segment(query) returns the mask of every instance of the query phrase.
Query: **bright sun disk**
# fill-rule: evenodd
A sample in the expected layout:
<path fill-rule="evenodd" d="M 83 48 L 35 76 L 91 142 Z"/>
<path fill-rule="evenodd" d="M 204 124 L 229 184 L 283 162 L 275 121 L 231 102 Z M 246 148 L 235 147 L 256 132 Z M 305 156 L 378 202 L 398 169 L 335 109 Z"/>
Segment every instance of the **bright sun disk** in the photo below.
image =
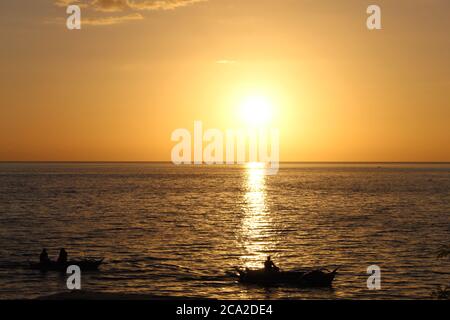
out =
<path fill-rule="evenodd" d="M 266 97 L 262 96 L 250 96 L 244 100 L 241 106 L 241 118 L 249 125 L 263 125 L 267 123 L 271 120 L 272 114 L 272 107 L 270 101 Z"/>

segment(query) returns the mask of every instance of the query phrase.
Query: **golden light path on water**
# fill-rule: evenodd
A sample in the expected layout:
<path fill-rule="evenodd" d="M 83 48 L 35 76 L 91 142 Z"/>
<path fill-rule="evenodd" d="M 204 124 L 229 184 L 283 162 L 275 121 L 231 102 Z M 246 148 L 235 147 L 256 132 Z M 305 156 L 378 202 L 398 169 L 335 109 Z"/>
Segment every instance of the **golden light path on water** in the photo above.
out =
<path fill-rule="evenodd" d="M 240 238 L 241 236 L 244 253 L 241 257 L 242 261 L 242 265 L 248 268 L 261 268 L 266 257 L 274 247 L 274 243 L 271 240 L 271 233 L 272 227 L 271 218 L 271 214 L 267 207 L 266 198 L 266 169 L 264 163 L 250 163 L 246 165 L 245 179 L 245 188 L 243 214 Z"/>

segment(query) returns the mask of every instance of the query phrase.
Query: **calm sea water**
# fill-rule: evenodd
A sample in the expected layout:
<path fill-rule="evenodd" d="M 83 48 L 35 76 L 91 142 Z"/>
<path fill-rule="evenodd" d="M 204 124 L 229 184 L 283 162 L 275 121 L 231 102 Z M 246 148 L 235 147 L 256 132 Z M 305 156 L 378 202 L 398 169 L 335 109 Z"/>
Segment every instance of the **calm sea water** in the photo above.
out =
<path fill-rule="evenodd" d="M 263 169 L 256 167 L 176 167 L 169 164 L 14 164 L 2 163 L 0 167 L 0 298 L 31 298 L 65 291 L 65 277 L 58 274 L 45 274 L 27 269 L 27 260 L 36 260 L 43 246 L 48 248 L 51 256 L 56 256 L 59 247 L 65 247 L 71 257 L 104 256 L 107 262 L 98 273 L 83 273 L 82 288 L 91 291 L 149 294 L 163 296 L 190 296 L 229 299 L 275 299 L 279 298 L 314 299 L 428 298 L 438 284 L 450 284 L 449 261 L 436 259 L 436 251 L 450 240 L 450 165 L 370 164 L 284 164 L 277 176 L 266 176 Z M 332 289 L 263 288 L 239 284 L 231 274 L 235 266 L 259 267 L 269 253 L 282 269 L 318 266 L 343 266 Z M 374 263 L 382 269 L 382 291 L 369 291 L 366 286 L 366 268 Z"/>

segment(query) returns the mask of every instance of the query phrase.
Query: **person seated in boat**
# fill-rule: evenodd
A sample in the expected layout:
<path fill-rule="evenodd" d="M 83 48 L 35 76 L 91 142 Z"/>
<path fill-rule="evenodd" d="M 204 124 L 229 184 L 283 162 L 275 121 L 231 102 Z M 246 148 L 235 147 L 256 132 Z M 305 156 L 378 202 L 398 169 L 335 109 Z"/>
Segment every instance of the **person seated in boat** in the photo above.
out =
<path fill-rule="evenodd" d="M 40 263 L 43 264 L 49 264 L 50 262 L 49 255 L 48 257 L 47 249 L 44 248 L 41 253 L 40 256 Z"/>
<path fill-rule="evenodd" d="M 268 256 L 266 261 L 264 263 L 264 270 L 267 272 L 278 272 L 279 270 L 279 268 L 275 265 L 273 261 L 272 261 L 270 256 Z"/>
<path fill-rule="evenodd" d="M 61 248 L 59 254 L 57 261 L 57 262 L 62 264 L 67 263 L 68 259 L 68 255 L 65 249 L 63 248 Z"/>

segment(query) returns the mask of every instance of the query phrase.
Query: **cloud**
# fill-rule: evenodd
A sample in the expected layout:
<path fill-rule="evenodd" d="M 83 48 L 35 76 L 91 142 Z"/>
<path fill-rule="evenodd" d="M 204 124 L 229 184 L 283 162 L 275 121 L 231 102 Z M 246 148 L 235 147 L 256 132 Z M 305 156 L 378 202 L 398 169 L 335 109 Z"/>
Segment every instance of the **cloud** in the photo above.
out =
<path fill-rule="evenodd" d="M 139 13 L 131 13 L 131 14 L 119 16 L 109 16 L 101 17 L 87 18 L 83 18 L 81 25 L 82 27 L 87 26 L 106 26 L 124 23 L 127 22 L 141 20 L 145 18 Z M 60 18 L 46 20 L 45 23 L 48 24 L 66 24 L 66 19 L 59 17 Z"/>
<path fill-rule="evenodd" d="M 110 12 L 114 12 L 123 11 L 131 8 L 128 0 L 93 0 L 91 4 L 93 8 L 97 10 L 97 11 Z"/>
<path fill-rule="evenodd" d="M 60 7 L 66 7 L 70 5 L 77 5 L 84 8 L 88 6 L 88 2 L 85 0 L 57 0 L 53 3 L 57 6 Z"/>
<path fill-rule="evenodd" d="M 130 21 L 141 20 L 144 18 L 139 12 L 140 11 L 172 10 L 181 7 L 182 7 L 209 0 L 54 0 L 54 4 L 59 7 L 66 7 L 69 5 L 78 5 L 88 12 L 87 15 L 82 12 L 82 25 L 100 26 L 117 24 Z M 110 16 L 102 17 L 101 13 L 110 13 L 112 12 L 120 12 L 125 15 L 119 16 Z M 95 11 L 94 16 L 92 14 L 89 18 L 89 11 Z"/>
<path fill-rule="evenodd" d="M 55 5 L 63 7 L 73 4 L 79 5 L 83 7 L 91 8 L 97 11 L 106 12 L 119 12 L 129 10 L 141 11 L 146 10 L 170 10 L 190 5 L 201 2 L 208 1 L 206 0 L 55 0 Z"/>
<path fill-rule="evenodd" d="M 137 13 L 132 13 L 132 14 L 121 16 L 98 17 L 96 18 L 86 18 L 82 20 L 82 26 L 86 25 L 95 26 L 102 26 L 113 25 L 131 21 L 141 20 L 145 18 L 141 14 Z"/>
<path fill-rule="evenodd" d="M 215 62 L 218 64 L 234 64 L 237 62 L 234 60 L 219 60 Z"/>
<path fill-rule="evenodd" d="M 190 5 L 197 3 L 207 1 L 205 0 L 151 0 L 137 1 L 133 1 L 123 0 L 128 2 L 131 8 L 137 10 L 170 10 Z"/>

